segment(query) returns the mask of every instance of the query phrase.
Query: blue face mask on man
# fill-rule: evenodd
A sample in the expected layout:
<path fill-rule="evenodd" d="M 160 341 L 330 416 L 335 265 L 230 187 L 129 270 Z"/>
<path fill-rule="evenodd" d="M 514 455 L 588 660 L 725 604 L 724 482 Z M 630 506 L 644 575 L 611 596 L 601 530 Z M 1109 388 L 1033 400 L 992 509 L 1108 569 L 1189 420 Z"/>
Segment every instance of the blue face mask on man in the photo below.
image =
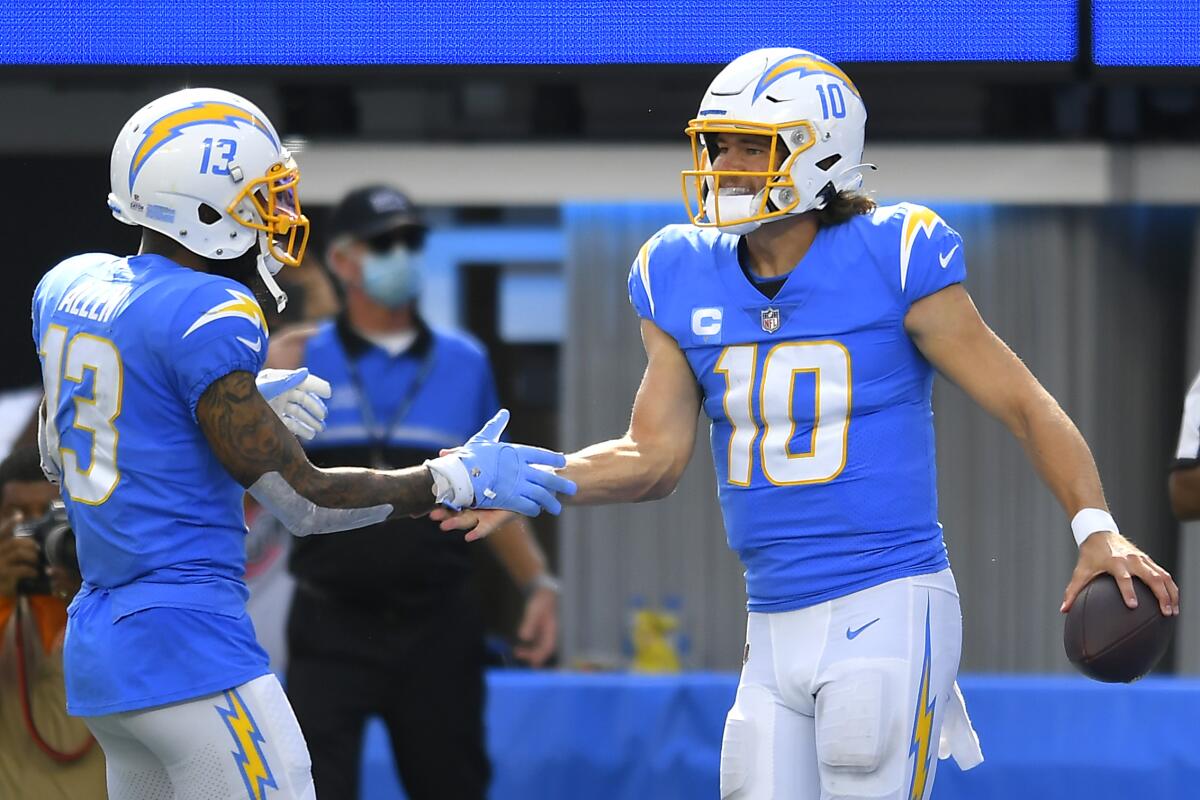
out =
<path fill-rule="evenodd" d="M 421 274 L 420 255 L 402 245 L 397 245 L 388 252 L 380 254 L 369 252 L 363 257 L 362 268 L 363 288 L 367 295 L 383 306 L 394 309 L 400 308 L 413 302 L 419 297 L 421 286 Z"/>

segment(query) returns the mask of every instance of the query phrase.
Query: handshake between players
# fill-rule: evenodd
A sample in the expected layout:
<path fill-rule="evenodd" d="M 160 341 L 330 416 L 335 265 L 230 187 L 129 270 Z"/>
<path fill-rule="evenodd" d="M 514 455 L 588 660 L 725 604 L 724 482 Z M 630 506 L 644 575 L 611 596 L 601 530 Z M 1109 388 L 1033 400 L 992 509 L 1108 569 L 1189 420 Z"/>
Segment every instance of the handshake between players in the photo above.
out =
<path fill-rule="evenodd" d="M 437 503 L 455 510 L 470 508 L 505 510 L 532 517 L 544 510 L 554 514 L 560 513 L 562 506 L 556 494 L 574 495 L 576 484 L 552 472 L 567 463 L 563 454 L 537 447 L 503 442 L 499 439 L 511 418 L 507 409 L 501 409 L 481 430 L 460 447 L 444 451 L 440 457 L 425 462 L 434 483 L 433 494 Z M 327 409 L 323 400 L 331 397 L 331 387 L 327 381 L 303 368 L 292 370 L 266 369 L 259 372 L 256 381 L 259 391 L 287 428 L 300 439 L 311 440 L 324 428 Z M 298 536 L 308 532 L 293 530 Z"/>

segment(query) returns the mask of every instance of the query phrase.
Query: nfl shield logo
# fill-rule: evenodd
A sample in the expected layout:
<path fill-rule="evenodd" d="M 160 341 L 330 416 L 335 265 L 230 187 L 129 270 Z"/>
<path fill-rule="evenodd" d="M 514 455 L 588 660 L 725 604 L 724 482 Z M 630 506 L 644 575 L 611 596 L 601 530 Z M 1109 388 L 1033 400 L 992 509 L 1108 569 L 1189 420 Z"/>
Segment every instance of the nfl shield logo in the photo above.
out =
<path fill-rule="evenodd" d="M 761 311 L 761 325 L 763 330 L 768 333 L 775 333 L 780 327 L 781 321 L 779 308 L 766 308 Z"/>

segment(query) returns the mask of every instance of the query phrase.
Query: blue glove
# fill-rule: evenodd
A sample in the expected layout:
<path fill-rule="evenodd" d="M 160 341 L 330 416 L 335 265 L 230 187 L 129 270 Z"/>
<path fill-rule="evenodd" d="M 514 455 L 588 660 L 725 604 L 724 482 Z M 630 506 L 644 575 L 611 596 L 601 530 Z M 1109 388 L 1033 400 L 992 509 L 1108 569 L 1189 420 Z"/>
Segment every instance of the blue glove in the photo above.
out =
<path fill-rule="evenodd" d="M 537 516 L 543 509 L 557 515 L 562 510 L 556 494 L 574 495 L 577 485 L 550 470 L 565 466 L 566 460 L 562 454 L 536 447 L 501 442 L 500 437 L 509 420 L 509 411 L 502 410 L 475 435 L 463 445 L 445 456 L 424 462 L 434 475 L 438 502 L 454 508 L 469 506 L 476 508 L 509 510 L 528 516 Z"/>

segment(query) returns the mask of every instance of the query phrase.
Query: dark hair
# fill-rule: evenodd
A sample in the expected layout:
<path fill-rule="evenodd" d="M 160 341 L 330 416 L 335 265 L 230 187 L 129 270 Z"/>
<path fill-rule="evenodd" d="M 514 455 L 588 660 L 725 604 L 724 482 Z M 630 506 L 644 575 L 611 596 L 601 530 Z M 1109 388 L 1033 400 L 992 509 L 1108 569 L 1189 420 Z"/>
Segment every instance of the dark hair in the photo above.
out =
<path fill-rule="evenodd" d="M 857 216 L 873 212 L 877 206 L 876 202 L 870 197 L 857 191 L 844 190 L 838 192 L 823 208 L 816 212 L 818 222 L 821 227 L 829 227 L 843 223 Z"/>
<path fill-rule="evenodd" d="M 15 448 L 0 463 L 0 489 L 9 482 L 45 482 L 46 478 L 41 469 L 39 452 L 36 445 L 28 445 Z"/>

